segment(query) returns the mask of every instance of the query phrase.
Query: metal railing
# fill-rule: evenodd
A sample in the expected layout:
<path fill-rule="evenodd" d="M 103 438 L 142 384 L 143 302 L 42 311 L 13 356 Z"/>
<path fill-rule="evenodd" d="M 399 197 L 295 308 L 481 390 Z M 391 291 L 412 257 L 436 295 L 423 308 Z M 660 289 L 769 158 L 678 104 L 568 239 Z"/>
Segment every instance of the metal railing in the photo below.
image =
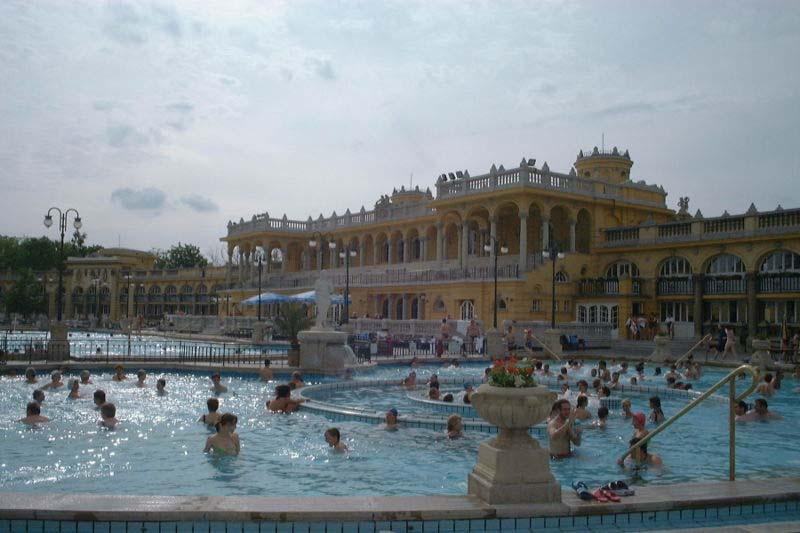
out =
<path fill-rule="evenodd" d="M 730 385 L 729 392 L 729 477 L 731 481 L 735 480 L 735 421 L 734 408 L 737 403 L 747 397 L 757 388 L 759 379 L 759 370 L 749 365 L 741 365 L 696 398 L 677 413 L 665 421 L 657 428 L 642 438 L 627 450 L 619 459 L 620 463 L 635 450 L 647 443 L 654 437 L 667 429 L 675 422 L 698 405 L 709 398 L 719 389 L 727 383 Z M 736 395 L 736 379 L 743 374 L 749 374 L 753 381 L 743 393 Z"/>

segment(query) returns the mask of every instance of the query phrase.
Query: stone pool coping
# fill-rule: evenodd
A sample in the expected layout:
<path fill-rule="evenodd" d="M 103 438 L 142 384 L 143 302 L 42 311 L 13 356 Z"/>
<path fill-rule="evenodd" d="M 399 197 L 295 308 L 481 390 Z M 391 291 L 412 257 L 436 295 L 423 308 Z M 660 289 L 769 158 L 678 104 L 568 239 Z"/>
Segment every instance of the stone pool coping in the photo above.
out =
<path fill-rule="evenodd" d="M 564 490 L 562 503 L 540 504 L 489 505 L 473 497 L 441 495 L 385 497 L 360 496 L 340 497 L 280 497 L 164 496 L 108 495 L 46 493 L 0 493 L 0 519 L 15 519 L 97 521 L 252 521 L 265 520 L 281 522 L 312 521 L 458 520 L 533 517 L 604 515 L 620 513 L 671 511 L 726 506 L 767 504 L 800 499 L 800 478 L 777 478 L 766 480 L 748 480 L 635 487 L 636 495 L 624 498 L 620 503 L 584 502 L 571 491 Z"/>

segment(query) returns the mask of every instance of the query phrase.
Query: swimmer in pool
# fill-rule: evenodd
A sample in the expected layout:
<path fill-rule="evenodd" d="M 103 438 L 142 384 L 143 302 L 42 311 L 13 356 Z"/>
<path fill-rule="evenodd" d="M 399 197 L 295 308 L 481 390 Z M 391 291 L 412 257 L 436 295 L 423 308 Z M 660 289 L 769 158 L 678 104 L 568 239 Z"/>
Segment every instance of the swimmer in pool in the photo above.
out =
<path fill-rule="evenodd" d="M 341 437 L 340 432 L 338 428 L 333 427 L 326 430 L 324 434 L 325 440 L 335 453 L 343 453 L 348 451 L 348 447 L 345 443 L 341 442 Z"/>
<path fill-rule="evenodd" d="M 385 424 L 383 425 L 383 429 L 391 431 L 395 431 L 399 428 L 398 417 L 398 410 L 395 408 L 390 408 L 385 415 Z"/>
<path fill-rule="evenodd" d="M 41 405 L 45 400 L 45 396 L 44 392 L 40 389 L 36 389 L 33 393 L 33 400 L 40 404 Z"/>
<path fill-rule="evenodd" d="M 80 372 L 80 381 L 81 385 L 84 385 L 93 384 L 92 380 L 90 378 L 90 373 L 88 370 L 84 370 Z"/>
<path fill-rule="evenodd" d="M 38 378 L 37 378 L 35 369 L 32 367 L 28 367 L 25 371 L 25 376 L 26 380 L 25 382 L 29 384 L 34 384 L 38 382 Z"/>
<path fill-rule="evenodd" d="M 64 386 L 62 379 L 62 375 L 60 371 L 53 371 L 51 374 L 51 382 L 46 384 L 40 388 L 44 389 L 55 389 Z"/>
<path fill-rule="evenodd" d="M 112 403 L 108 402 L 103 404 L 100 408 L 101 419 L 98 423 L 100 426 L 109 429 L 115 429 L 119 421 L 116 417 L 116 406 Z"/>
<path fill-rule="evenodd" d="M 761 395 L 769 397 L 774 395 L 775 391 L 773 381 L 773 375 L 770 373 L 766 373 L 764 376 L 764 381 L 757 386 L 756 392 Z"/>
<path fill-rule="evenodd" d="M 638 412 L 632 415 L 632 425 L 634 429 L 634 438 L 640 439 L 646 436 L 650 432 L 645 428 L 646 422 L 646 418 L 643 412 Z"/>
<path fill-rule="evenodd" d="M 220 420 L 216 425 L 217 433 L 207 438 L 204 453 L 212 452 L 218 454 L 238 455 L 240 451 L 240 443 L 238 434 L 235 432 L 238 418 L 231 413 L 226 413 L 221 416 Z"/>
<path fill-rule="evenodd" d="M 157 382 L 156 388 L 157 390 L 157 395 L 160 396 L 166 396 L 168 393 L 165 388 L 166 386 L 166 381 L 164 378 L 160 378 Z"/>
<path fill-rule="evenodd" d="M 215 394 L 219 394 L 227 392 L 228 390 L 227 386 L 223 385 L 221 382 L 221 377 L 218 372 L 211 375 L 211 380 L 213 385 L 212 390 Z"/>
<path fill-rule="evenodd" d="M 273 379 L 273 372 L 271 368 L 271 362 L 268 358 L 264 360 L 264 365 L 259 371 L 261 381 L 267 382 Z"/>
<path fill-rule="evenodd" d="M 663 462 L 659 455 L 647 453 L 647 444 L 646 442 L 618 461 L 619 466 L 625 466 L 627 464 L 634 467 L 649 466 L 659 467 L 663 465 Z M 629 446 L 633 446 L 642 439 L 634 437 L 629 442 Z"/>
<path fill-rule="evenodd" d="M 101 389 L 97 389 L 93 394 L 93 401 L 97 410 L 106 402 L 106 396 L 105 392 Z"/>
<path fill-rule="evenodd" d="M 70 399 L 78 399 L 82 397 L 79 391 L 80 382 L 76 379 L 70 379 L 69 383 L 69 387 L 70 391 L 67 398 Z"/>
<path fill-rule="evenodd" d="M 438 376 L 437 374 L 432 374 L 428 382 L 428 385 L 434 385 L 437 387 L 441 386 L 439 384 Z"/>
<path fill-rule="evenodd" d="M 738 421 L 742 421 L 742 417 L 746 414 L 748 410 L 748 406 L 746 402 L 741 400 L 735 405 L 734 410 L 735 419 L 738 423 Z"/>
<path fill-rule="evenodd" d="M 144 388 L 146 387 L 146 383 L 145 383 L 147 375 L 145 369 L 141 369 L 137 371 L 137 381 L 136 386 L 139 388 Z"/>
<path fill-rule="evenodd" d="M 416 388 L 416 372 L 412 370 L 408 375 L 408 376 L 403 379 L 401 383 L 406 389 L 410 390 Z"/>
<path fill-rule="evenodd" d="M 440 390 L 438 386 L 438 385 L 432 383 L 429 388 L 428 398 L 431 400 L 439 400 L 440 398 Z"/>
<path fill-rule="evenodd" d="M 472 394 L 473 396 L 474 390 L 473 385 L 468 382 L 463 384 L 464 392 L 462 398 L 463 403 L 467 404 L 471 404 Z"/>
<path fill-rule="evenodd" d="M 665 416 L 662 409 L 661 404 L 661 399 L 657 396 L 652 396 L 649 400 L 649 404 L 651 411 L 649 418 L 650 422 L 657 425 L 661 423 L 665 420 Z"/>
<path fill-rule="evenodd" d="M 204 423 L 209 426 L 215 426 L 220 420 L 221 416 L 218 412 L 219 404 L 219 400 L 216 398 L 209 398 L 207 401 L 207 405 L 208 413 L 202 415 L 199 419 L 199 421 Z"/>
<path fill-rule="evenodd" d="M 119 382 L 124 381 L 128 379 L 124 372 L 124 368 L 122 365 L 118 365 L 116 366 L 115 367 L 115 374 L 112 378 L 112 381 Z"/>
<path fill-rule="evenodd" d="M 304 399 L 295 399 L 291 398 L 291 389 L 289 385 L 278 385 L 275 389 L 275 398 L 267 402 L 266 406 L 270 411 L 278 413 L 290 413 L 296 411 L 301 403 L 305 401 Z"/>
<path fill-rule="evenodd" d="M 592 422 L 592 427 L 599 429 L 605 429 L 607 426 L 607 422 L 609 411 L 606 406 L 599 406 L 597 413 L 598 419 Z"/>
<path fill-rule="evenodd" d="M 782 416 L 768 410 L 768 404 L 766 400 L 762 398 L 757 398 L 754 403 L 754 409 L 748 412 L 744 415 L 740 417 L 737 417 L 737 421 L 745 422 L 752 421 L 782 420 Z"/>
<path fill-rule="evenodd" d="M 630 418 L 634 415 L 633 414 L 631 410 L 632 405 L 630 400 L 629 399 L 625 399 L 621 402 L 622 412 L 623 418 Z"/>
<path fill-rule="evenodd" d="M 579 420 L 587 420 L 592 418 L 591 413 L 587 410 L 588 402 L 588 397 L 584 395 L 585 396 L 578 396 L 576 403 L 576 407 L 573 415 L 574 419 Z"/>
<path fill-rule="evenodd" d="M 32 401 L 27 404 L 26 409 L 26 416 L 18 421 L 28 425 L 34 425 L 51 421 L 48 417 L 41 415 L 41 408 L 39 403 Z"/>
<path fill-rule="evenodd" d="M 550 455 L 555 458 L 562 458 L 572 456 L 571 445 L 580 446 L 581 440 L 581 434 L 580 429 L 574 427 L 575 419 L 569 400 L 562 399 L 555 402 L 551 411 L 557 414 L 548 423 L 549 447 Z"/>
<path fill-rule="evenodd" d="M 291 376 L 292 379 L 290 380 L 289 385 L 293 385 L 292 389 L 297 389 L 302 388 L 305 384 L 299 371 L 294 371 Z"/>
<path fill-rule="evenodd" d="M 568 383 L 565 382 L 561 384 L 560 390 L 559 399 L 569 399 L 571 395 L 571 392 Z"/>
<path fill-rule="evenodd" d="M 455 439 L 460 438 L 464 436 L 463 431 L 463 426 L 462 417 L 457 414 L 451 414 L 447 420 L 447 429 L 446 434 L 448 439 Z"/>

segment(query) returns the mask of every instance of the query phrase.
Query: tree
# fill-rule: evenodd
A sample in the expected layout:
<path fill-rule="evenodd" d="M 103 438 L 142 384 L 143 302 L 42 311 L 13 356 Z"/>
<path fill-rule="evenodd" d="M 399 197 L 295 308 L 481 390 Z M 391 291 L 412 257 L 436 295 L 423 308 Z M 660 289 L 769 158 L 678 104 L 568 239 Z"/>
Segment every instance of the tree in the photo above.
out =
<path fill-rule="evenodd" d="M 183 244 L 179 243 L 173 246 L 168 251 L 156 251 L 157 258 L 155 262 L 155 267 L 161 269 L 172 269 L 198 267 L 204 267 L 208 265 L 208 261 L 202 254 L 196 245 L 188 244 Z"/>
<path fill-rule="evenodd" d="M 46 301 L 41 282 L 39 282 L 31 269 L 26 269 L 18 272 L 17 279 L 8 292 L 4 299 L 5 308 L 7 313 L 17 313 L 27 317 L 33 314 L 46 312 Z"/>
<path fill-rule="evenodd" d="M 288 338 L 293 348 L 299 347 L 298 336 L 299 332 L 307 329 L 311 326 L 311 321 L 307 314 L 307 306 L 295 302 L 283 306 L 280 313 L 274 320 L 277 331 L 280 335 Z"/>

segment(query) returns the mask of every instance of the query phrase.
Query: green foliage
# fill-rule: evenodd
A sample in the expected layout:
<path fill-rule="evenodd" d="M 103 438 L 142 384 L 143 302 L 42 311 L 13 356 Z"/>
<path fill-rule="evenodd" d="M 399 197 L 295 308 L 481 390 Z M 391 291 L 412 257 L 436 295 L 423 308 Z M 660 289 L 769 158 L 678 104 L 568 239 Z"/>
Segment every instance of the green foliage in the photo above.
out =
<path fill-rule="evenodd" d="M 176 245 L 172 246 L 168 251 L 156 251 L 157 258 L 154 266 L 159 269 L 172 269 L 198 267 L 204 267 L 208 265 L 208 261 L 202 254 L 197 246 L 190 244 L 181 244 L 180 242 Z"/>
<path fill-rule="evenodd" d="M 47 304 L 42 285 L 36 278 L 32 270 L 28 269 L 19 271 L 17 279 L 4 298 L 3 304 L 7 313 L 17 313 L 27 317 L 33 314 L 46 312 Z"/>
<path fill-rule="evenodd" d="M 31 269 L 35 271 L 45 271 L 57 269 L 59 265 L 59 241 L 52 240 L 46 237 L 32 238 L 20 238 L 8 236 L 0 236 L 0 271 L 17 271 L 25 269 Z M 64 246 L 64 257 L 76 256 L 83 257 L 102 248 L 96 245 L 85 246 L 86 233 L 81 234 L 76 231 L 71 242 L 66 242 Z"/>
<path fill-rule="evenodd" d="M 307 329 L 311 326 L 311 321 L 308 317 L 306 307 L 298 303 L 289 303 L 281 307 L 281 312 L 275 319 L 275 326 L 279 334 L 288 338 L 293 345 L 297 345 L 297 336 L 299 332 Z"/>

